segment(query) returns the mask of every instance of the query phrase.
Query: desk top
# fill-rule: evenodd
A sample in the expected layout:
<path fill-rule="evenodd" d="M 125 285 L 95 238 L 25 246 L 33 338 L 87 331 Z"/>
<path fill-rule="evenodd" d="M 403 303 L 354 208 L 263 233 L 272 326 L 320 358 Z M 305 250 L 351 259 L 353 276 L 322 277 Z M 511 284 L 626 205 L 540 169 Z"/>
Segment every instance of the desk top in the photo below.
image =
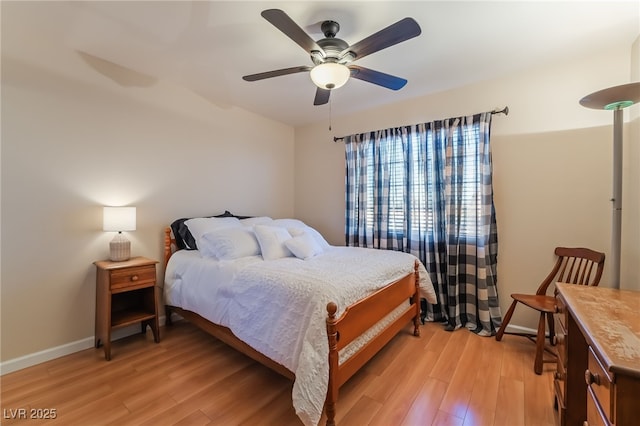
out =
<path fill-rule="evenodd" d="M 589 344 L 597 353 L 607 369 L 612 372 L 640 377 L 640 292 L 570 284 L 557 283 L 556 287 L 565 300 L 568 308 Z"/>

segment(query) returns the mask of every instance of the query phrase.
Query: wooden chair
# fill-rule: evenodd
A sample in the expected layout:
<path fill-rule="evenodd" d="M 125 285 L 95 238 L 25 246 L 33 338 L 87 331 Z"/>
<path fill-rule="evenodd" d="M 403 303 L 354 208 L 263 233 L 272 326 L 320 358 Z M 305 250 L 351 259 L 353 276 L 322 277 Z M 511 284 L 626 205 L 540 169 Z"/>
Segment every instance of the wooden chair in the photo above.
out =
<path fill-rule="evenodd" d="M 557 282 L 596 286 L 599 284 L 604 266 L 605 254 L 585 248 L 572 248 L 556 247 L 555 253 L 558 257 L 553 269 L 539 287 L 534 295 L 528 294 L 511 294 L 513 301 L 504 318 L 501 326 L 496 335 L 496 340 L 500 341 L 518 303 L 521 303 L 540 312 L 537 334 L 509 332 L 505 334 L 523 335 L 531 339 L 535 337 L 536 347 L 534 370 L 536 374 L 541 374 L 543 362 L 555 362 L 555 360 L 544 360 L 543 355 L 545 348 L 545 319 L 549 326 L 549 339 L 552 345 L 555 345 L 555 332 L 553 315 L 556 311 L 556 303 L 555 296 L 546 295 L 547 290 L 551 283 Z"/>

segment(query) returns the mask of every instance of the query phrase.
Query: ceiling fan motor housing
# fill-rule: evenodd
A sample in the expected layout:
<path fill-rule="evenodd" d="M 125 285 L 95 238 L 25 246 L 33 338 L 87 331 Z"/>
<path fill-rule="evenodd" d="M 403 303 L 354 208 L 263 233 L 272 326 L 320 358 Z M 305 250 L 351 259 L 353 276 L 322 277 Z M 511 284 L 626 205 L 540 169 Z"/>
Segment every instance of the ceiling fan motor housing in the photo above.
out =
<path fill-rule="evenodd" d="M 324 52 L 312 51 L 311 54 L 311 58 L 315 65 L 327 62 L 331 62 L 344 64 L 353 61 L 356 55 L 352 52 L 348 52 L 345 54 L 339 55 L 349 47 L 349 44 L 343 40 L 335 37 L 340 28 L 339 22 L 328 20 L 321 23 L 321 29 L 326 38 L 321 39 L 316 42 L 318 46 L 322 48 Z"/>
<path fill-rule="evenodd" d="M 321 24 L 321 30 L 327 39 L 328 38 L 334 38 L 338 32 L 340 28 L 340 26 L 336 21 L 329 20 L 325 21 Z"/>
<path fill-rule="evenodd" d="M 325 39 L 318 40 L 317 43 L 324 51 L 324 55 L 314 55 L 312 51 L 311 58 L 316 65 L 320 63 L 327 62 L 339 62 L 344 63 L 343 58 L 339 57 L 341 52 L 349 47 L 348 43 L 343 40 L 336 38 L 323 38 Z"/>

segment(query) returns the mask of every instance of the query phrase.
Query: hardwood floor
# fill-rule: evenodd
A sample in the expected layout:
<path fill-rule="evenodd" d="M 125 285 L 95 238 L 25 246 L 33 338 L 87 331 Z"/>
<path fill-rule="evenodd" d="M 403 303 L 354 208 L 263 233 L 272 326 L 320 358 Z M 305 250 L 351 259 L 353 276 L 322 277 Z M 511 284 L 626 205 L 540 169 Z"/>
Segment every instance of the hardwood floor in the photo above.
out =
<path fill-rule="evenodd" d="M 2 418 L 0 424 L 132 425 L 301 425 L 291 405 L 291 382 L 233 350 L 188 323 L 180 322 L 161 330 L 161 343 L 155 344 L 150 332 L 116 341 L 112 345 L 112 360 L 107 362 L 101 349 L 89 349 L 0 377 Z M 543 376 L 536 376 L 533 371 L 534 344 L 523 338 L 508 335 L 500 342 L 462 330 L 446 333 L 438 323 L 422 325 L 420 338 L 412 337 L 409 327 L 397 336 L 340 390 L 336 418 L 338 425 L 422 426 L 429 425 L 517 425 L 554 426 L 552 364 L 545 364 Z M 45 414 L 55 409 L 55 420 L 29 420 L 30 414 Z"/>

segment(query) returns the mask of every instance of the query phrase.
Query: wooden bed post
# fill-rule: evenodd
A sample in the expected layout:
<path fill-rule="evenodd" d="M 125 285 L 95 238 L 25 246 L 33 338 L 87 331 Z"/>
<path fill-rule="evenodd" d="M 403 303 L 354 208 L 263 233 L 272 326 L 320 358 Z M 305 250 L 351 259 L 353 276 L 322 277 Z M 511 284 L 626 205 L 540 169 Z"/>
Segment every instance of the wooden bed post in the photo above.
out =
<path fill-rule="evenodd" d="M 412 298 L 412 301 L 415 305 L 416 313 L 413 320 L 414 324 L 414 336 L 420 336 L 420 322 L 421 308 L 420 295 L 419 264 L 417 259 L 414 264 L 415 293 Z"/>
<path fill-rule="evenodd" d="M 170 226 L 165 228 L 164 247 L 164 265 L 165 271 L 169 260 L 172 254 L 171 247 L 173 242 L 171 236 L 171 230 Z"/>
<path fill-rule="evenodd" d="M 338 337 L 336 327 L 337 320 L 336 319 L 337 305 L 333 302 L 329 302 L 327 305 L 328 316 L 326 321 L 328 338 L 329 350 L 328 363 L 329 361 L 329 377 L 327 395 L 325 404 L 327 417 L 326 426 L 335 426 L 335 407 L 338 396 L 338 389 L 339 385 L 337 381 L 338 363 L 338 351 L 337 347 L 338 341 Z"/>
<path fill-rule="evenodd" d="M 171 237 L 172 230 L 171 227 L 166 227 L 164 233 L 165 233 L 164 240 L 164 271 L 166 271 L 167 265 L 172 254 L 172 243 L 177 245 L 175 239 Z M 169 306 L 165 305 L 165 325 L 170 326 L 172 325 L 171 314 L 171 310 Z"/>

